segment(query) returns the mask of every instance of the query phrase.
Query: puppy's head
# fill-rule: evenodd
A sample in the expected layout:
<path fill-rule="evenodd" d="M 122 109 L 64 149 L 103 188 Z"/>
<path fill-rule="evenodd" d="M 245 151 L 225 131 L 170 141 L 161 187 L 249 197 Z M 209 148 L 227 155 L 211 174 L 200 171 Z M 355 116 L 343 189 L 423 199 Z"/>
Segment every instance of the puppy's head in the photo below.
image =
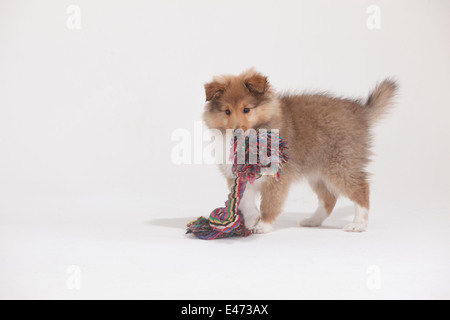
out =
<path fill-rule="evenodd" d="M 203 116 L 206 124 L 209 128 L 224 130 L 229 129 L 241 129 L 245 132 L 249 129 L 257 129 L 269 125 L 272 119 L 279 111 L 279 104 L 274 91 L 271 87 L 266 77 L 252 69 L 251 69 L 237 76 L 219 76 L 214 78 L 213 81 L 205 85 L 206 101 L 205 111 Z"/>

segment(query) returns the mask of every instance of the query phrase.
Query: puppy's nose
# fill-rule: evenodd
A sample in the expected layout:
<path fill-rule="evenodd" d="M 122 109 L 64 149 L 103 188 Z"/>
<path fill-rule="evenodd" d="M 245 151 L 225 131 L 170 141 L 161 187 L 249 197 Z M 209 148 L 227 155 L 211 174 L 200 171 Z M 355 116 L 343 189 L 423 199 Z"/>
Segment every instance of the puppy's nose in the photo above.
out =
<path fill-rule="evenodd" d="M 249 133 L 249 128 L 248 128 L 244 126 L 240 127 L 239 130 L 240 128 L 246 137 Z"/>
<path fill-rule="evenodd" d="M 244 126 L 239 126 L 234 129 L 236 131 L 238 131 L 246 137 L 249 136 L 252 131 L 253 130 Z"/>

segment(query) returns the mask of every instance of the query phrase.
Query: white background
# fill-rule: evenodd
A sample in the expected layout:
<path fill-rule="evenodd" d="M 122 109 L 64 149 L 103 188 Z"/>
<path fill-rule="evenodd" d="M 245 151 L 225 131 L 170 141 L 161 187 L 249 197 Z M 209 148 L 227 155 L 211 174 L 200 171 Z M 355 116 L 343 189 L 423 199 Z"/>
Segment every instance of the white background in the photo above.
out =
<path fill-rule="evenodd" d="M 450 298 L 450 198 L 450 98 L 450 2 L 444 0 L 378 1 L 229 1 L 80 1 L 0 1 L 0 298 L 181 298 L 264 299 L 331 298 Z M 375 129 L 373 173 L 371 227 L 366 234 L 346 234 L 340 230 L 353 216 L 349 201 L 341 200 L 333 216 L 319 229 L 298 228 L 298 223 L 315 209 L 315 195 L 301 183 L 293 191 L 273 233 L 242 239 L 205 242 L 184 235 L 185 223 L 222 205 L 228 192 L 215 165 L 174 165 L 171 159 L 173 131 L 182 128 L 194 133 L 194 122 L 201 120 L 204 100 L 203 84 L 216 74 L 240 72 L 252 66 L 266 74 L 277 90 L 324 90 L 350 97 L 365 97 L 376 82 L 393 75 L 401 85 L 394 112 Z M 370 30 L 367 26 L 369 4 L 381 8 L 381 30 Z M 67 28 L 69 5 L 77 5 L 81 10 L 81 30 Z"/>

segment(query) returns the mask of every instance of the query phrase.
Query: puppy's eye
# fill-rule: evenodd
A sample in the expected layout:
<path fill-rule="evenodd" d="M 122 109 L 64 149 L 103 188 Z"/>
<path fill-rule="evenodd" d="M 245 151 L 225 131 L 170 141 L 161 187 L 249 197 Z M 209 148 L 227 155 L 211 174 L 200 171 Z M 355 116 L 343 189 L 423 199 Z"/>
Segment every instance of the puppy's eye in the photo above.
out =
<path fill-rule="evenodd" d="M 227 109 L 225 112 L 227 116 L 228 114 L 228 116 L 231 115 L 231 111 Z"/>
<path fill-rule="evenodd" d="M 245 113 L 249 113 L 250 111 L 250 109 L 248 108 L 244 108 L 243 112 Z"/>

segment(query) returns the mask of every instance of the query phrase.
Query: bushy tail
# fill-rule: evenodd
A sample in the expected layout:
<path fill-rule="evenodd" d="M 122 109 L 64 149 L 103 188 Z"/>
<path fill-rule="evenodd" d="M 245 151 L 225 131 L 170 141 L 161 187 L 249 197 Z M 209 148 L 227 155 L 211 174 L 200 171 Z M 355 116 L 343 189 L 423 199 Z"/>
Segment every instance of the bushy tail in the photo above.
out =
<path fill-rule="evenodd" d="M 396 93 L 398 86 L 394 80 L 388 79 L 376 86 L 376 87 L 371 94 L 370 94 L 366 103 L 366 108 L 369 119 L 372 123 L 380 119 L 389 112 L 388 111 L 392 105 L 393 101 L 392 101 Z"/>

